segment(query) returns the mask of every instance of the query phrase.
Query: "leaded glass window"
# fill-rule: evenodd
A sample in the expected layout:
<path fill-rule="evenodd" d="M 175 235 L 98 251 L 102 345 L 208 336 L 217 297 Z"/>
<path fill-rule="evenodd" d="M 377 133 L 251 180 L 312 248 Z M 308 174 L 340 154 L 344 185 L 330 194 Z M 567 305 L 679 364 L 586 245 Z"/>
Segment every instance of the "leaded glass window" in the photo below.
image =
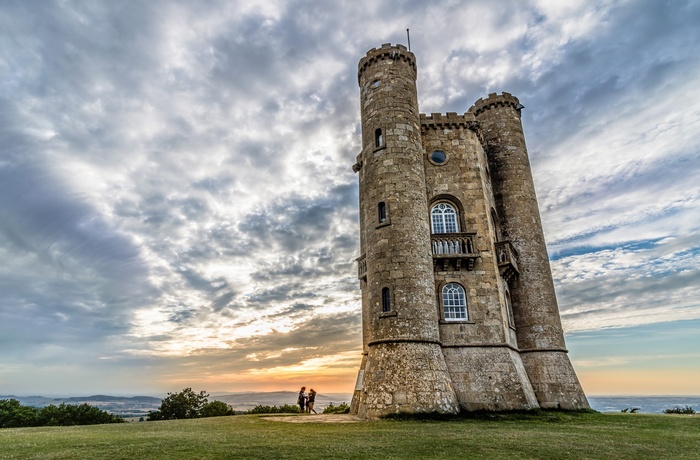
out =
<path fill-rule="evenodd" d="M 464 321 L 468 320 L 466 305 L 466 296 L 463 287 L 455 283 L 449 283 L 444 286 L 442 292 L 444 316 L 446 321 Z"/>
<path fill-rule="evenodd" d="M 447 203 L 442 202 L 437 204 L 432 208 L 431 212 L 432 234 L 447 233 L 458 233 L 457 214 L 453 206 Z"/>

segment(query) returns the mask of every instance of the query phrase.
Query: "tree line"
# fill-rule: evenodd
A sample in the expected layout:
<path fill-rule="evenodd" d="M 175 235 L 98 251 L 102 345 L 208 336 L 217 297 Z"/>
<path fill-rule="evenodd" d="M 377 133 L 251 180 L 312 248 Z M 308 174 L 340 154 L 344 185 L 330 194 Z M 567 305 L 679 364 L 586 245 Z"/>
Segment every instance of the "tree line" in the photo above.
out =
<path fill-rule="evenodd" d="M 124 422 L 123 418 L 109 413 L 98 408 L 85 403 L 78 405 L 67 404 L 63 403 L 59 405 L 50 405 L 40 408 L 25 406 L 15 399 L 0 400 L 0 428 L 51 426 L 64 426 L 118 423 Z"/>
<path fill-rule="evenodd" d="M 117 423 L 121 423 L 125 421 L 122 417 L 114 415 L 86 403 L 78 405 L 67 404 L 51 405 L 41 408 L 23 405 L 16 399 L 0 400 L 0 428 L 50 426 L 66 426 Z M 167 394 L 158 410 L 149 412 L 147 421 L 198 418 L 235 415 L 233 408 L 224 402 L 216 400 L 210 402 L 208 393 L 201 391 L 197 393 L 190 388 L 186 388 L 179 392 Z M 265 406 L 259 405 L 247 413 L 253 414 L 266 413 L 299 413 L 299 407 L 294 405 L 272 406 Z M 346 413 L 350 410 L 346 403 L 335 406 L 331 403 L 323 413 Z"/>
<path fill-rule="evenodd" d="M 159 420 L 166 420 L 234 415 L 235 411 L 228 405 L 220 401 L 208 401 L 209 394 L 204 391 L 196 393 L 190 388 L 186 388 L 179 393 L 168 393 L 167 397 L 163 399 L 160 408 L 156 411 L 149 412 L 148 421 Z M 289 413 L 299 413 L 299 407 L 295 405 L 286 405 L 278 406 L 259 405 L 245 413 L 250 414 Z M 324 409 L 323 413 L 336 413 L 343 414 L 349 412 L 349 407 L 345 402 L 336 406 L 332 403 Z"/>

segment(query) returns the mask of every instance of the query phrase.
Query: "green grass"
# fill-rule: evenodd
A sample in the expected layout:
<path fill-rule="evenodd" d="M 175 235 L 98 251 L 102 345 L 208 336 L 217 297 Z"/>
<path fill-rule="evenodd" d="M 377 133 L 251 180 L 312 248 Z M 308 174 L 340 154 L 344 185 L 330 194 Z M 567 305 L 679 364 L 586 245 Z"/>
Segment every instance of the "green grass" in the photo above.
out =
<path fill-rule="evenodd" d="M 700 416 L 544 412 L 536 415 L 519 414 L 439 420 L 388 420 L 345 424 L 329 423 L 289 423 L 273 421 L 254 415 L 183 420 L 72 427 L 20 428 L 0 430 L 0 458 L 7 459 L 211 459 L 234 458 L 279 459 L 329 458 L 338 459 L 403 459 L 407 458 L 512 459 L 700 459 Z"/>

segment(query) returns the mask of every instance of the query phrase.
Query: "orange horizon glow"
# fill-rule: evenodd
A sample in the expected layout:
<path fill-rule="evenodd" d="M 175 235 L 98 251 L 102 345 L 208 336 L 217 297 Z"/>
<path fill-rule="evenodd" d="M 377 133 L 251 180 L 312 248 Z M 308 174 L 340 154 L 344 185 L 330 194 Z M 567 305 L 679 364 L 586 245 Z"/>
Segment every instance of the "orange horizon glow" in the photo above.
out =
<path fill-rule="evenodd" d="M 650 370 L 587 370 L 577 372 L 585 393 L 589 396 L 683 396 L 700 395 L 700 369 L 678 368 L 680 369 Z"/>
<path fill-rule="evenodd" d="M 336 393 L 351 394 L 354 390 L 357 375 L 361 362 L 361 354 L 356 350 L 331 355 L 312 358 L 292 365 L 269 367 L 261 367 L 234 372 L 230 371 L 192 374 L 179 372 L 168 375 L 158 386 L 169 391 L 178 391 L 183 388 L 203 389 L 209 393 L 224 392 L 252 392 L 297 391 L 302 386 L 313 388 L 320 393 Z M 578 365 L 577 375 L 586 395 L 593 397 L 600 396 L 683 396 L 700 395 L 700 368 L 690 368 L 678 367 L 662 369 L 627 369 L 616 366 L 603 367 Z"/>
<path fill-rule="evenodd" d="M 313 388 L 320 393 L 342 393 L 351 394 L 354 389 L 357 371 L 350 373 L 340 373 L 336 375 L 321 375 L 317 374 L 282 376 L 274 379 L 264 380 L 257 380 L 252 378 L 244 380 L 222 382 L 217 379 L 195 379 L 184 376 L 180 379 L 167 381 L 167 387 L 172 388 L 178 388 L 191 387 L 196 390 L 204 387 L 208 393 L 225 392 L 262 392 L 285 391 L 298 391 L 300 387 Z"/>
<path fill-rule="evenodd" d="M 313 388 L 320 393 L 352 393 L 361 361 L 361 355 L 358 351 L 354 350 L 340 354 L 309 359 L 294 365 L 267 368 L 261 367 L 240 372 L 230 373 L 225 372 L 205 375 L 200 374 L 196 376 L 184 374 L 175 375 L 161 382 L 171 388 L 200 386 L 208 392 L 245 392 L 298 391 L 300 387 Z"/>
<path fill-rule="evenodd" d="M 353 392 L 359 366 L 359 361 L 356 367 L 337 369 L 331 368 L 286 372 L 266 369 L 251 373 L 210 376 L 206 377 L 199 376 L 195 378 L 183 375 L 176 379 L 170 379 L 165 383 L 170 387 L 200 387 L 211 393 L 218 392 L 252 392 L 297 391 L 302 386 L 313 388 L 320 393 L 342 393 L 349 394 Z M 644 370 L 608 370 L 582 371 L 578 372 L 579 379 L 587 396 L 685 396 L 700 395 L 700 369 L 676 369 L 663 372 Z"/>

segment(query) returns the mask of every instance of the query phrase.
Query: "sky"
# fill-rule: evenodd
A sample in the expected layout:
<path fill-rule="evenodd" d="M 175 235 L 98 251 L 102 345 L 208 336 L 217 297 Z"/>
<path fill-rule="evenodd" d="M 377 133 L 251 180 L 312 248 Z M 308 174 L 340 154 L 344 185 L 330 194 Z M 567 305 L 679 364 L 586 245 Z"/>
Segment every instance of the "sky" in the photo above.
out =
<path fill-rule="evenodd" d="M 361 305 L 354 258 L 359 256 L 358 183 L 351 167 L 361 148 L 357 64 L 369 49 L 388 43 L 407 43 L 406 28 L 418 63 L 418 94 L 421 113 L 466 112 L 476 100 L 494 92 L 511 92 L 524 104 L 523 121 L 570 358 L 588 395 L 700 394 L 700 18 L 700 2 L 677 0 L 336 1 L 76 1 L 0 0 L 0 394 L 29 395 L 160 395 L 187 387 L 208 392 L 294 390 L 303 384 L 320 392 L 352 392 L 361 356 Z"/>

